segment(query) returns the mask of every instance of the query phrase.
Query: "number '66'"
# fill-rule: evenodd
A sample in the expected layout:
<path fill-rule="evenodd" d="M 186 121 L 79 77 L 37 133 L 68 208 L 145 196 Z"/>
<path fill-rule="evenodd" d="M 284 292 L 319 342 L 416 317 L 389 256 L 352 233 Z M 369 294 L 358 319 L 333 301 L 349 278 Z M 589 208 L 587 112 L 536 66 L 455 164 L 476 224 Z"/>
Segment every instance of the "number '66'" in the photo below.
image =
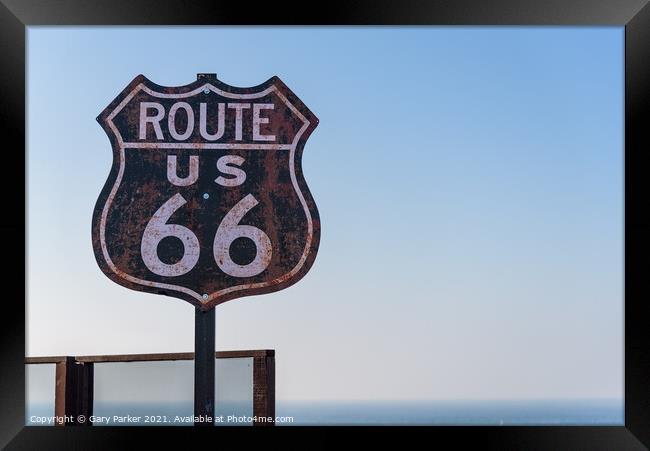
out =
<path fill-rule="evenodd" d="M 240 225 L 239 222 L 247 212 L 259 203 L 252 194 L 248 194 L 231 209 L 222 220 L 216 232 L 213 244 L 213 253 L 216 264 L 225 273 L 234 277 L 252 277 L 264 271 L 271 261 L 272 253 L 271 241 L 265 232 L 256 227 L 249 225 Z M 145 228 L 141 244 L 141 254 L 144 262 L 148 269 L 157 275 L 171 277 L 183 275 L 192 270 L 198 261 L 200 249 L 198 238 L 190 229 L 182 225 L 166 223 L 172 214 L 187 202 L 181 194 L 176 194 L 156 211 Z M 256 255 L 253 261 L 245 265 L 239 265 L 231 259 L 229 249 L 232 242 L 239 237 L 248 238 L 253 241 L 256 247 Z M 158 245 L 162 239 L 168 237 L 175 237 L 181 240 L 184 246 L 184 252 L 182 258 L 174 264 L 163 263 L 159 258 L 157 252 Z"/>

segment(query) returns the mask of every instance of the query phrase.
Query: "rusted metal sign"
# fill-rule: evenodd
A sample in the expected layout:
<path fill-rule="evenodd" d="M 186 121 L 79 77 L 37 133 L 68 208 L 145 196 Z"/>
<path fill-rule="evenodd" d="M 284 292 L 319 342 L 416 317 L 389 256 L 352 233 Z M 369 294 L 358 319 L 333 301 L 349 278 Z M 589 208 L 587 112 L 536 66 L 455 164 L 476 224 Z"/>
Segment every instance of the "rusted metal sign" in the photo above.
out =
<path fill-rule="evenodd" d="M 312 266 L 319 245 L 320 227 L 318 212 L 302 173 L 301 158 L 305 143 L 319 121 L 277 76 L 252 88 L 237 88 L 225 84 L 208 73 L 187 86 L 167 87 L 156 85 L 143 76 L 137 76 L 97 118 L 112 142 L 113 164 L 107 181 L 99 197 L 93 215 L 92 238 L 96 260 L 104 273 L 115 282 L 132 289 L 178 297 L 206 310 L 233 298 L 282 290 L 298 281 Z"/>

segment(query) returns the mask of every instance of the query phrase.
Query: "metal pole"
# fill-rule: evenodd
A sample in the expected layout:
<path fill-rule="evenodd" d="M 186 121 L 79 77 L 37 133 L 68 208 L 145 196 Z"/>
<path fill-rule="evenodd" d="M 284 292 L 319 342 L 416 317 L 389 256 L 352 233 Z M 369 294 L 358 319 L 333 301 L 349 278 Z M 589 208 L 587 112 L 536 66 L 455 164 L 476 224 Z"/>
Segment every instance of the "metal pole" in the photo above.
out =
<path fill-rule="evenodd" d="M 197 307 L 195 311 L 195 331 L 194 382 L 194 416 L 204 420 L 208 417 L 209 421 L 195 422 L 194 426 L 214 426 L 215 368 L 215 309 L 213 308 L 206 312 Z M 212 73 L 198 73 L 196 79 L 217 80 L 217 75 Z"/>
<path fill-rule="evenodd" d="M 197 307 L 195 311 L 195 343 L 194 366 L 194 417 L 200 417 L 203 421 L 195 421 L 194 426 L 214 426 L 215 370 L 215 309 L 213 308 L 208 311 L 204 311 Z"/>

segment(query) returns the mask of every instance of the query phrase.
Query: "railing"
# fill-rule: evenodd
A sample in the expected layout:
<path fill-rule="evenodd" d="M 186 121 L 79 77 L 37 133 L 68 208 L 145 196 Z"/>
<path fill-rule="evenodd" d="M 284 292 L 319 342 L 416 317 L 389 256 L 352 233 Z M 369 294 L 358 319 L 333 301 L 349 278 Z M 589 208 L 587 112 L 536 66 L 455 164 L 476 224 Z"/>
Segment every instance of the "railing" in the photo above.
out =
<path fill-rule="evenodd" d="M 193 360 L 194 353 L 159 353 L 155 354 L 95 355 L 74 357 L 70 356 L 26 357 L 25 364 L 56 364 L 55 371 L 54 417 L 57 425 L 92 425 L 89 421 L 78 423 L 77 418 L 91 418 L 93 413 L 94 375 L 94 363 L 136 362 L 159 361 Z M 244 350 L 242 351 L 221 351 L 215 353 L 215 359 L 246 358 L 253 358 L 253 425 L 273 425 L 273 421 L 261 420 L 265 418 L 275 418 L 275 363 L 274 350 Z"/>

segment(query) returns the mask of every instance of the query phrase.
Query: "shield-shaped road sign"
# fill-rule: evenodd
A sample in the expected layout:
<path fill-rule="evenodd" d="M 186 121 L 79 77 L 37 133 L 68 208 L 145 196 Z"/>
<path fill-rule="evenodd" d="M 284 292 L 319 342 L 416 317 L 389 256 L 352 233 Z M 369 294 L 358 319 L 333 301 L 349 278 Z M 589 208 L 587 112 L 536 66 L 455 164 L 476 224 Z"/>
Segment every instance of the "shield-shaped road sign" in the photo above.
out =
<path fill-rule="evenodd" d="M 237 88 L 225 84 L 207 73 L 188 86 L 160 87 L 141 75 L 135 78 L 97 118 L 112 142 L 113 164 L 107 181 L 99 197 L 93 214 L 92 237 L 96 260 L 104 273 L 113 281 L 132 289 L 178 297 L 206 310 L 233 298 L 281 290 L 298 281 L 313 265 L 319 244 L 320 226 L 317 209 L 303 176 L 301 158 L 305 142 L 318 123 L 318 118 L 276 77 L 252 88 Z"/>

